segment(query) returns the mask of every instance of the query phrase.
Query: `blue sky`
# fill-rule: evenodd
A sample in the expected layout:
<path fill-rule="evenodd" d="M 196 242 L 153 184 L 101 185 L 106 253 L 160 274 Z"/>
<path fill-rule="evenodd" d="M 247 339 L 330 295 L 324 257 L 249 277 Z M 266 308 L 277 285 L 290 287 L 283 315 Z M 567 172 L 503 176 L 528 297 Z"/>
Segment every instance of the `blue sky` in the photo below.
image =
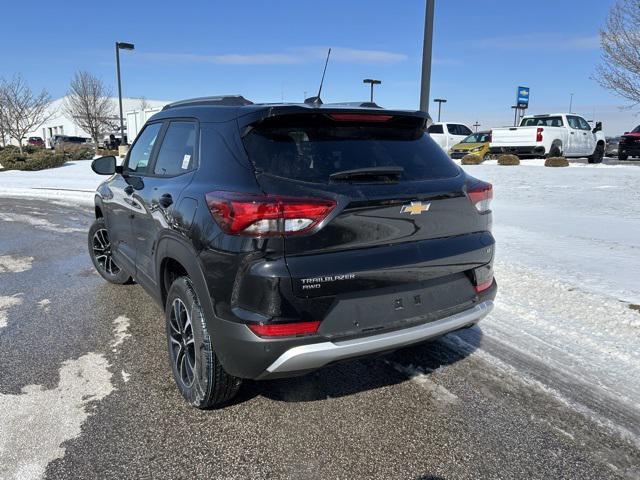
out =
<path fill-rule="evenodd" d="M 366 99 L 369 92 L 361 80 L 368 76 L 383 80 L 375 101 L 386 107 L 418 108 L 424 0 L 381 1 L 371 0 L 325 0 L 321 2 L 278 0 L 244 2 L 201 1 L 177 2 L 115 2 L 111 8 L 104 3 L 67 1 L 55 8 L 50 3 L 30 2 L 30 14 L 25 16 L 24 4 L 10 1 L 2 7 L 4 21 L 0 36 L 4 48 L 0 65 L 0 76 L 8 77 L 19 71 L 35 89 L 45 87 L 54 97 L 63 96 L 74 71 L 83 68 L 101 77 L 116 94 L 113 42 L 117 40 L 136 43 L 136 51 L 122 53 L 123 89 L 126 96 L 171 100 L 222 93 L 241 93 L 255 101 L 299 101 L 316 91 L 327 46 L 334 48 L 323 91 L 324 102 Z M 602 89 L 590 78 L 600 58 L 598 32 L 613 0 L 539 0 L 535 2 L 506 0 L 436 0 L 432 97 L 448 98 L 443 119 L 472 123 L 477 120 L 485 127 L 508 124 L 512 118 L 511 106 L 517 85 L 531 86 L 531 113 L 567 110 L 570 94 L 574 92 L 574 110 L 604 121 L 607 134 L 630 129 L 639 121 L 632 112 L 617 109 L 626 102 Z"/>

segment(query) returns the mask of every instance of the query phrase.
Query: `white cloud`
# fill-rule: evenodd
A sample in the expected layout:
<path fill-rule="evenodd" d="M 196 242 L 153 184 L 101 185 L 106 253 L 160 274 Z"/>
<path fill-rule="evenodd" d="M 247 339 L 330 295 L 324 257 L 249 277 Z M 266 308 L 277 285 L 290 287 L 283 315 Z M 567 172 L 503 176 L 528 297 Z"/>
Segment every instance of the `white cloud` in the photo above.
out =
<path fill-rule="evenodd" d="M 542 33 L 523 34 L 516 36 L 495 37 L 480 39 L 473 45 L 480 48 L 489 48 L 503 50 L 559 50 L 563 51 L 570 50 L 597 50 L 600 46 L 600 41 L 599 36 L 569 36 L 561 34 L 540 32 Z"/>
<path fill-rule="evenodd" d="M 265 65 L 280 65 L 301 64 L 326 58 L 327 48 L 321 47 L 306 47 L 274 53 L 257 53 L 243 54 L 233 53 L 213 55 L 208 55 L 188 53 L 138 52 L 137 57 L 150 61 L 174 63 L 207 63 L 223 65 L 242 65 L 246 66 Z M 371 50 L 338 47 L 332 48 L 331 61 L 351 63 L 378 64 L 391 64 L 401 62 L 408 58 L 406 54 L 381 50 Z"/>

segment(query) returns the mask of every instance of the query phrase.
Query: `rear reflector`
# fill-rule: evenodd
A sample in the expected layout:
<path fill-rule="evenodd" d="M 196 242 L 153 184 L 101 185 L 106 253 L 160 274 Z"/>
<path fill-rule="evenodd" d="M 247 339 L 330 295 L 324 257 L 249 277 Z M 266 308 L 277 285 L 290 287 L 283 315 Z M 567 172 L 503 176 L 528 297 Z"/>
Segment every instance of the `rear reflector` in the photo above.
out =
<path fill-rule="evenodd" d="M 479 293 L 490 288 L 492 286 L 493 282 L 493 276 L 490 276 L 492 277 L 475 286 L 474 287 L 476 293 Z"/>
<path fill-rule="evenodd" d="M 469 198 L 479 212 L 482 213 L 489 211 L 491 201 L 493 197 L 492 189 L 492 185 L 488 183 L 484 182 L 479 182 L 470 187 L 468 191 L 467 191 Z"/>
<path fill-rule="evenodd" d="M 252 332 L 261 337 L 280 337 L 289 336 L 310 335 L 316 333 L 320 324 L 320 321 L 310 321 L 308 322 L 287 323 L 275 324 L 249 324 L 248 326 Z"/>
<path fill-rule="evenodd" d="M 222 230 L 226 233 L 234 235 L 244 235 L 257 237 L 302 234 L 310 231 L 326 218 L 336 205 L 335 201 L 326 199 L 306 198 L 298 198 L 270 195 L 264 195 L 219 191 L 206 194 L 207 203 L 213 217 Z"/>
<path fill-rule="evenodd" d="M 365 114 L 343 113 L 336 113 L 328 115 L 333 121 L 356 122 L 385 122 L 390 120 L 394 117 L 390 115 L 372 114 Z"/>

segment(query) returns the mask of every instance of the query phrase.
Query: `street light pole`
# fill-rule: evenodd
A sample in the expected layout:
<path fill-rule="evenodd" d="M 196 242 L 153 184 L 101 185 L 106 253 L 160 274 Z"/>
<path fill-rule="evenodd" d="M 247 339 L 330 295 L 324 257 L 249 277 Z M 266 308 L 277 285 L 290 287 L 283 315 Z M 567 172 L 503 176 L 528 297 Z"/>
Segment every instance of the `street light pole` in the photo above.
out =
<path fill-rule="evenodd" d="M 573 99 L 574 93 L 570 93 L 570 100 L 569 113 L 572 113 L 572 109 Z"/>
<path fill-rule="evenodd" d="M 373 103 L 374 96 L 373 95 L 374 85 L 378 85 L 382 83 L 380 80 L 372 79 L 363 79 L 363 83 L 369 83 L 370 85 L 370 102 Z"/>
<path fill-rule="evenodd" d="M 121 141 L 123 145 L 126 144 L 124 140 L 125 136 L 124 135 L 123 113 L 122 98 L 121 78 L 120 67 L 120 60 L 119 51 L 120 49 L 127 50 L 134 50 L 134 45 L 130 43 L 120 42 L 115 42 L 116 58 L 117 80 L 118 87 L 119 109 L 119 117 L 120 127 Z"/>
<path fill-rule="evenodd" d="M 433 28 L 434 18 L 435 0 L 426 0 L 425 20 L 423 46 L 422 70 L 420 100 L 420 110 L 428 113 L 430 92 L 430 86 L 432 59 Z"/>
<path fill-rule="evenodd" d="M 472 125 L 475 127 L 475 132 L 477 133 L 479 126 L 481 126 L 477 120 L 475 124 Z"/>
<path fill-rule="evenodd" d="M 445 99 L 436 98 L 438 99 L 434 99 L 434 102 L 439 104 L 438 111 L 438 116 L 437 121 L 440 122 L 441 116 L 441 111 L 442 103 L 446 103 L 448 101 Z"/>

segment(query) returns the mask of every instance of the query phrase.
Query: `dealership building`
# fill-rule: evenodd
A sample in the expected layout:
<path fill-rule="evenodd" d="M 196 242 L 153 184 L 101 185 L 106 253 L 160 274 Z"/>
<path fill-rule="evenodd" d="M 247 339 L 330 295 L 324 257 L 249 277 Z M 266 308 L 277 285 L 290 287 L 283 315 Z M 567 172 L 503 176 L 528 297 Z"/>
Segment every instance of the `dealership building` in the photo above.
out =
<path fill-rule="evenodd" d="M 90 138 L 89 133 L 85 131 L 74 122 L 72 118 L 67 117 L 64 112 L 64 104 L 65 96 L 54 101 L 49 105 L 47 115 L 52 114 L 51 117 L 34 131 L 27 134 L 27 137 L 35 136 L 40 137 L 45 141 L 45 145 L 49 146 L 51 138 L 56 135 L 76 136 Z M 125 133 L 127 132 L 127 117 L 134 121 L 142 118 L 147 119 L 154 113 L 161 110 L 169 101 L 134 98 L 126 98 L 122 98 Z M 113 113 L 112 122 L 116 127 L 114 131 L 105 132 L 106 135 L 113 133 L 118 133 L 119 127 L 119 106 L 117 97 L 111 97 L 110 100 L 113 105 L 112 109 Z M 141 125 L 132 125 L 134 138 Z"/>

